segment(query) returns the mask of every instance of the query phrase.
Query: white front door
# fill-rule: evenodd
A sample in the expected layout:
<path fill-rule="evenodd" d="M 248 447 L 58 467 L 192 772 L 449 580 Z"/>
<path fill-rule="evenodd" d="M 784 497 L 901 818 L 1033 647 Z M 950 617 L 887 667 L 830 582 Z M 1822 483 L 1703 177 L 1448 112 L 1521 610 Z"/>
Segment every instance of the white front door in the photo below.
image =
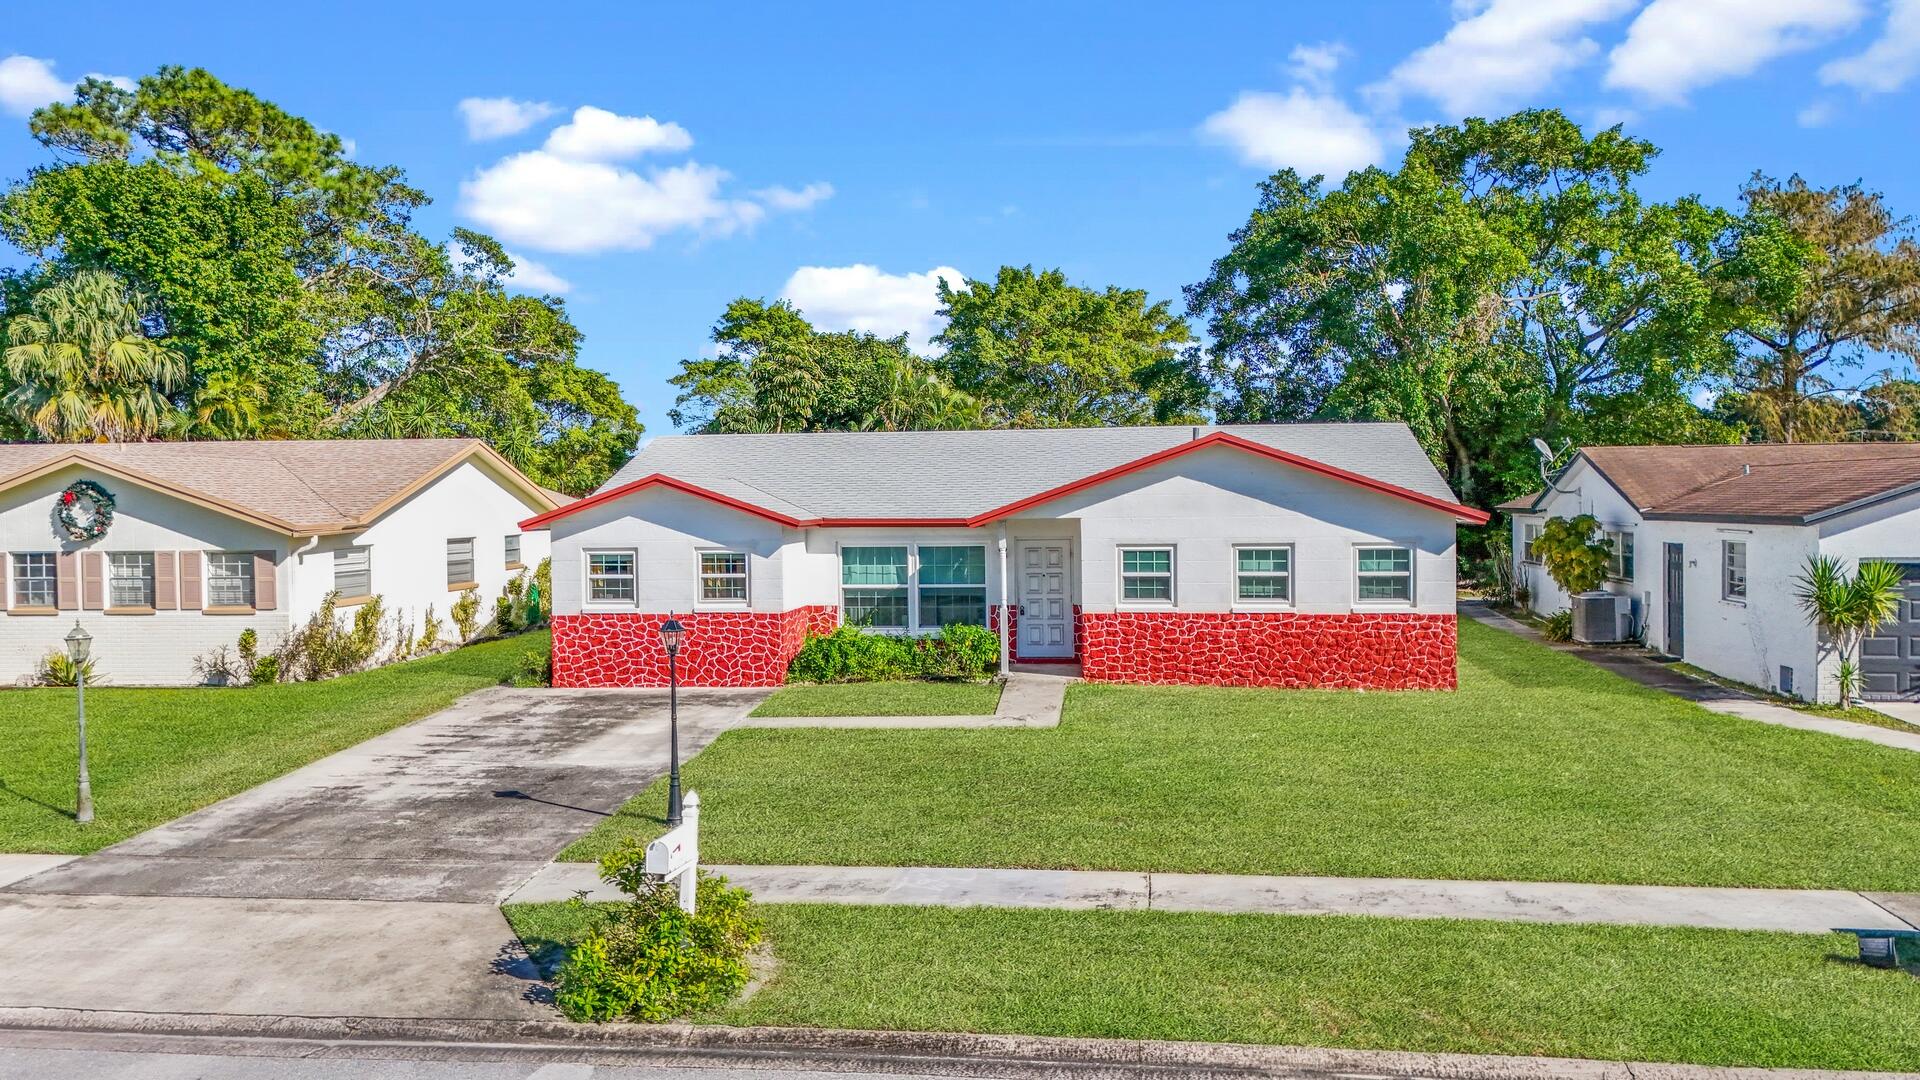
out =
<path fill-rule="evenodd" d="M 1016 622 L 1018 637 L 1017 655 L 1022 659 L 1041 658 L 1071 658 L 1075 652 L 1068 541 L 1024 541 L 1018 545 L 1019 582 L 1019 611 Z"/>

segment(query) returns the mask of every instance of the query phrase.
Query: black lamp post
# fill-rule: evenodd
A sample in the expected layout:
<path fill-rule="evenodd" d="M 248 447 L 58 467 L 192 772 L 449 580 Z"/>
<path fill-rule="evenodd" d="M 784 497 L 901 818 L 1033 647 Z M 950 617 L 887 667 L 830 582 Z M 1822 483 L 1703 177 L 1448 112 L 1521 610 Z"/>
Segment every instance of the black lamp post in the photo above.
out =
<path fill-rule="evenodd" d="M 671 828 L 682 825 L 682 796 L 677 737 L 677 656 L 685 629 L 671 613 L 658 630 L 667 654 L 669 665 L 670 765 L 670 780 L 667 823 Z"/>
<path fill-rule="evenodd" d="M 76 679 L 78 739 L 78 782 L 75 820 L 82 824 L 90 823 L 94 817 L 87 757 L 84 691 L 86 679 L 85 666 L 90 656 L 91 637 L 76 620 L 75 627 L 64 638 Z"/>

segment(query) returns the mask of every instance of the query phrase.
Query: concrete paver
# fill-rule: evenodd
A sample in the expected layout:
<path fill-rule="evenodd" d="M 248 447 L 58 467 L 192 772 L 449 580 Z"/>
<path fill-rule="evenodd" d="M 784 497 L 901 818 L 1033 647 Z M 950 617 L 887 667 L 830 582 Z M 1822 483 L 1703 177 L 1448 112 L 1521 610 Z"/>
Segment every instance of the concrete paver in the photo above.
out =
<path fill-rule="evenodd" d="M 34 875 L 71 861 L 78 856 L 45 854 L 0 854 L 0 887 Z"/>

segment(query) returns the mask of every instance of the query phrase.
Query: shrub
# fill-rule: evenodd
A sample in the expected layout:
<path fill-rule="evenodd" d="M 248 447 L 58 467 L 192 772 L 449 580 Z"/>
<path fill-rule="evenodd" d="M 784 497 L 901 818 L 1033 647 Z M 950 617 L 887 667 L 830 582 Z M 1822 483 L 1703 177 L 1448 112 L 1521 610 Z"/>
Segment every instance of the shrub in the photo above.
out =
<path fill-rule="evenodd" d="M 476 589 L 469 589 L 464 591 L 451 607 L 450 614 L 461 643 L 472 639 L 477 629 L 480 600 Z"/>
<path fill-rule="evenodd" d="M 1597 589 L 1606 578 L 1611 555 L 1611 546 L 1603 536 L 1599 536 L 1599 523 L 1593 515 L 1582 514 L 1572 518 L 1550 518 L 1543 526 L 1533 548 L 1543 563 L 1550 578 L 1571 596 Z"/>
<path fill-rule="evenodd" d="M 508 679 L 509 684 L 516 687 L 547 687 L 551 685 L 551 648 L 547 647 L 525 651 L 520 657 L 515 671 Z"/>
<path fill-rule="evenodd" d="M 749 894 L 720 877 L 698 874 L 696 914 L 690 916 L 679 907 L 677 889 L 643 875 L 644 846 L 631 841 L 601 860 L 601 878 L 624 889 L 633 899 L 616 905 L 576 943 L 555 976 L 557 1006 L 572 1020 L 600 1022 L 625 1017 L 655 1023 L 726 1003 L 741 991 L 751 976 L 745 954 L 762 939 L 763 927 L 748 909 Z"/>
<path fill-rule="evenodd" d="M 542 559 L 535 572 L 532 584 L 527 593 L 527 609 L 524 617 L 528 625 L 544 625 L 550 617 L 552 584 L 551 579 L 551 558 Z"/>
<path fill-rule="evenodd" d="M 1573 612 L 1567 608 L 1543 617 L 1542 633 L 1548 641 L 1567 642 L 1572 640 L 1573 628 Z"/>
<path fill-rule="evenodd" d="M 99 681 L 96 676 L 97 659 L 91 659 L 77 666 L 63 650 L 51 649 L 41 660 L 35 675 L 37 685 L 48 687 L 76 687 L 79 674 L 84 674 L 89 685 Z"/>
<path fill-rule="evenodd" d="M 256 630 L 252 628 L 246 628 L 238 635 L 237 650 L 241 664 L 247 669 L 251 669 L 258 658 L 258 635 Z"/>
<path fill-rule="evenodd" d="M 360 669 L 377 655 L 386 637 L 383 601 L 376 596 L 361 604 L 354 614 L 350 628 L 342 626 L 336 612 L 337 592 L 329 592 L 305 625 L 288 634 L 277 653 L 276 674 L 284 673 L 298 680 L 312 681 Z"/>
<path fill-rule="evenodd" d="M 842 625 L 829 634 L 809 636 L 789 666 L 788 682 L 856 682 L 919 678 L 939 679 L 976 678 L 991 674 L 999 665 L 999 639 L 994 632 L 979 626 L 955 624 L 943 628 L 938 634 L 917 638 L 864 632 L 856 626 Z"/>
<path fill-rule="evenodd" d="M 421 628 L 415 646 L 416 652 L 422 654 L 432 651 L 438 646 L 442 629 L 442 624 L 435 614 L 432 604 L 424 609 Z"/>
<path fill-rule="evenodd" d="M 250 665 L 241 660 L 236 660 L 232 649 L 225 645 L 220 645 L 195 658 L 192 665 L 196 676 L 202 684 L 214 686 L 226 686 L 238 684 Z"/>
<path fill-rule="evenodd" d="M 952 624 L 941 630 L 941 641 L 957 657 L 958 677 L 976 678 L 988 675 L 998 670 L 1001 644 L 998 634 L 984 627 L 967 624 Z"/>
<path fill-rule="evenodd" d="M 280 669 L 280 661 L 276 655 L 267 655 L 256 658 L 249 668 L 249 685 L 270 685 L 279 681 Z"/>

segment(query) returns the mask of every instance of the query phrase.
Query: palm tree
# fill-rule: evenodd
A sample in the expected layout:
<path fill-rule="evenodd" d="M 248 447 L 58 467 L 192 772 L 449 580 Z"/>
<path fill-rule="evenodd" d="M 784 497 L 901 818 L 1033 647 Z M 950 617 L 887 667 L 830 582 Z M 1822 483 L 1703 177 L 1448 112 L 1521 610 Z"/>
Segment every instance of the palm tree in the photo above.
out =
<path fill-rule="evenodd" d="M 1796 580 L 1796 594 L 1802 608 L 1840 657 L 1837 677 L 1841 708 L 1851 708 L 1859 679 L 1855 657 L 1861 641 L 1897 615 L 1905 577 L 1899 565 L 1883 562 L 1862 562 L 1851 576 L 1841 561 L 1829 556 L 1810 557 L 1806 571 Z"/>
<path fill-rule="evenodd" d="M 8 320 L 5 330 L 4 366 L 15 386 L 0 404 L 43 439 L 59 442 L 133 441 L 155 436 L 165 426 L 173 409 L 166 395 L 186 381 L 186 365 L 180 354 L 148 336 L 142 324 L 142 302 L 117 276 L 107 271 L 85 270 L 40 289 L 32 298 L 30 311 Z"/>

